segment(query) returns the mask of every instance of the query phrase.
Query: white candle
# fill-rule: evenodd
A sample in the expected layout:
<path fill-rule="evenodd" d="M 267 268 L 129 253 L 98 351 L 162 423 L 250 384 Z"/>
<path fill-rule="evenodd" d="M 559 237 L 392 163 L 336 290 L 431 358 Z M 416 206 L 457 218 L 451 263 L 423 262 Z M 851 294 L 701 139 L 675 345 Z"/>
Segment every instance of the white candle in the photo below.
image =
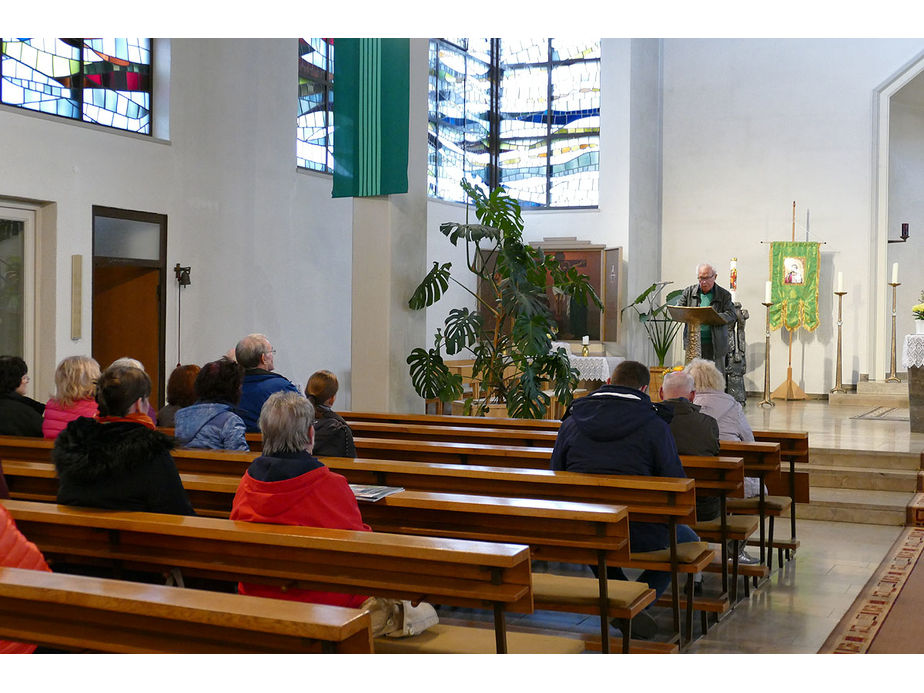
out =
<path fill-rule="evenodd" d="M 837 277 L 837 292 L 843 292 L 843 274 L 842 272 L 838 272 Z"/>
<path fill-rule="evenodd" d="M 765 296 L 764 303 L 772 303 L 771 298 L 772 282 L 767 280 L 765 287 Z"/>
<path fill-rule="evenodd" d="M 897 284 L 898 282 L 898 262 L 892 264 L 892 282 L 890 283 Z"/>
<path fill-rule="evenodd" d="M 584 335 L 582 339 L 582 344 L 585 345 L 589 345 L 589 337 L 588 335 Z"/>

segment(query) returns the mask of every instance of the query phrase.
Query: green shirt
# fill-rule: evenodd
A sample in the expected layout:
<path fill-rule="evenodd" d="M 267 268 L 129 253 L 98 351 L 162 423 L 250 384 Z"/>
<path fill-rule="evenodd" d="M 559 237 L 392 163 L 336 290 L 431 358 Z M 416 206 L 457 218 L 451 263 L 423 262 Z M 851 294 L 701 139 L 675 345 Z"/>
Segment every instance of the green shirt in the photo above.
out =
<path fill-rule="evenodd" d="M 703 323 L 700 328 L 701 334 L 701 343 L 711 343 L 712 339 L 712 335 L 711 326 Z M 700 292 L 700 307 L 706 307 L 710 306 L 713 300 L 715 292 L 714 293 L 714 288 L 707 293 Z"/>

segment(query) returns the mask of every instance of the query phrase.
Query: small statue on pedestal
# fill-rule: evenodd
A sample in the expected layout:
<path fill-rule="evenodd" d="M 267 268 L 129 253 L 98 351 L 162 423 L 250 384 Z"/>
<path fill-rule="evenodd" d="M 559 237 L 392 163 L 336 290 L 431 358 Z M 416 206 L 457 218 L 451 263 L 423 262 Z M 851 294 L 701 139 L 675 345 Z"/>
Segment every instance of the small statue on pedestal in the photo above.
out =
<path fill-rule="evenodd" d="M 736 318 L 734 326 L 729 325 L 729 349 L 726 355 L 726 392 L 730 395 L 744 407 L 746 403 L 746 391 L 744 381 L 744 375 L 747 369 L 746 358 L 745 322 L 749 317 L 748 311 L 743 309 L 740 302 L 733 302 L 733 308 Z"/>

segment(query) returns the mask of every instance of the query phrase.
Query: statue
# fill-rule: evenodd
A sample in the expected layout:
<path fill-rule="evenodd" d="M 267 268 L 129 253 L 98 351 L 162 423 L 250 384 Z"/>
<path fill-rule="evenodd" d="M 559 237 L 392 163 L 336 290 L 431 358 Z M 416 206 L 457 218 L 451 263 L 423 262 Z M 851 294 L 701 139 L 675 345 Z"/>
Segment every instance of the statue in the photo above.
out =
<path fill-rule="evenodd" d="M 726 392 L 730 395 L 744 407 L 746 403 L 746 391 L 744 381 L 744 375 L 746 371 L 746 354 L 745 323 L 749 316 L 748 310 L 743 309 L 740 302 L 733 302 L 733 308 L 736 318 L 733 329 L 729 329 L 729 348 L 726 358 Z"/>

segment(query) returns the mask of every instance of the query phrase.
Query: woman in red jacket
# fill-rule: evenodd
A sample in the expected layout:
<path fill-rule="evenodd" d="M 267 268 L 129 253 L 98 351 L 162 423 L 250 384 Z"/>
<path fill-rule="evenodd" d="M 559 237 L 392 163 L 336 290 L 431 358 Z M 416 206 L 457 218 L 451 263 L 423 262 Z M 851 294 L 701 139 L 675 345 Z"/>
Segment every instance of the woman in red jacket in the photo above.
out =
<path fill-rule="evenodd" d="M 0 566 L 7 567 L 38 570 L 51 572 L 41 553 L 35 545 L 27 540 L 18 530 L 13 519 L 4 506 L 0 505 Z M 0 640 L 0 654 L 26 654 L 31 653 L 36 649 L 36 645 L 24 643 Z"/>
<path fill-rule="evenodd" d="M 282 391 L 270 396 L 261 410 L 259 425 L 263 435 L 263 454 L 252 462 L 242 479 L 233 501 L 231 520 L 367 531 L 372 530 L 363 522 L 358 505 L 346 479 L 341 475 L 333 472 L 311 454 L 314 438 L 314 406 L 300 394 Z M 244 594 L 357 608 L 365 601 L 365 596 L 291 588 L 284 591 L 278 587 L 241 582 L 238 590 Z"/>

